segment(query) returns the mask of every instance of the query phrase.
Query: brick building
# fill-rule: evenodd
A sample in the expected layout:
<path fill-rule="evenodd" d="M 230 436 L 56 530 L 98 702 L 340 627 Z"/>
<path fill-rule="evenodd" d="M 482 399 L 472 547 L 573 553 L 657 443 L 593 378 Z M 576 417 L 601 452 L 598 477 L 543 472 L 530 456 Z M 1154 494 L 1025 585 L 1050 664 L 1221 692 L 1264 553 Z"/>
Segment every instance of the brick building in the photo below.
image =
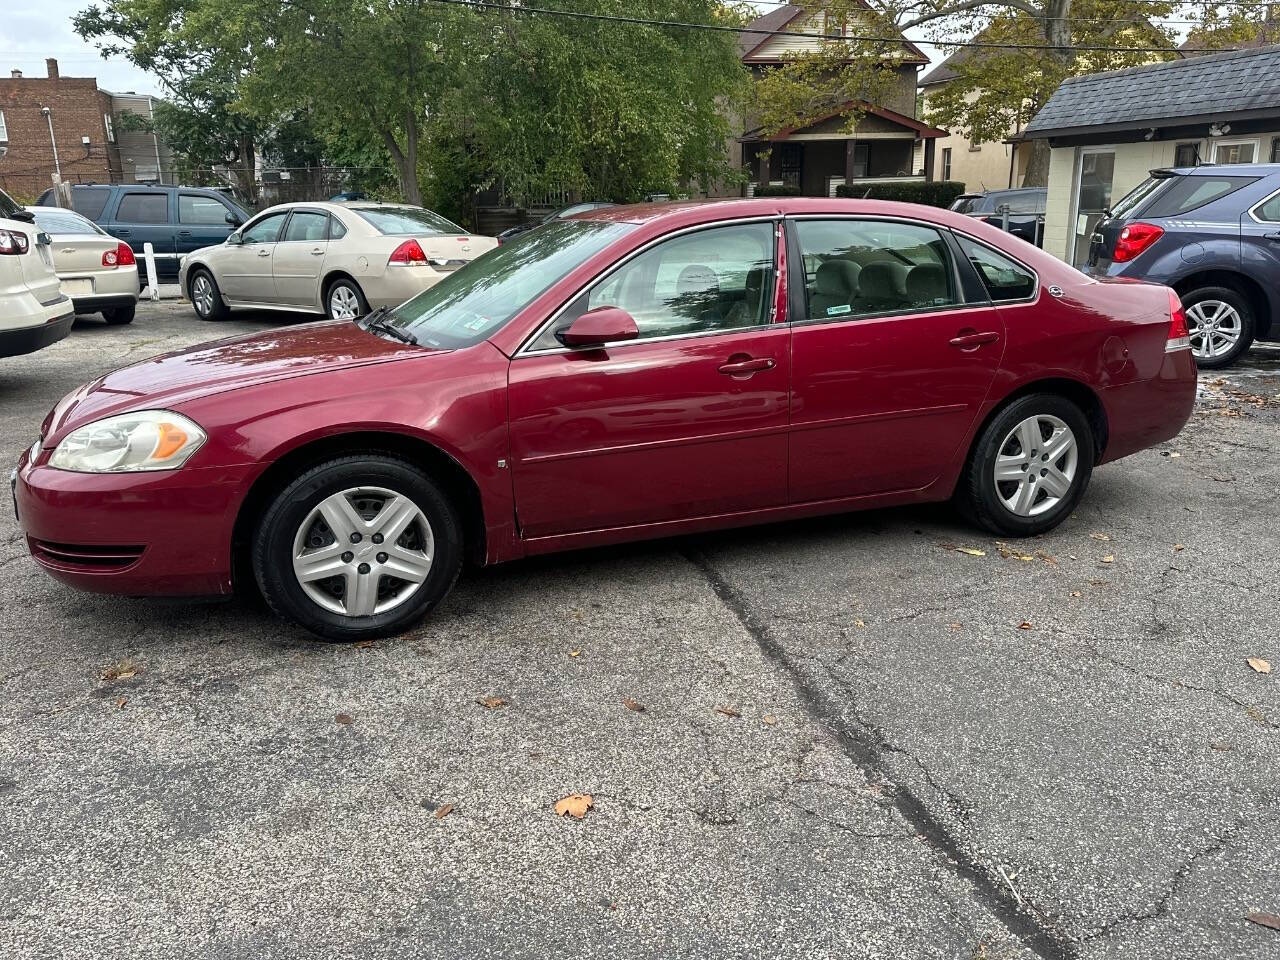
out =
<path fill-rule="evenodd" d="M 115 142 L 113 96 L 99 89 L 95 78 L 61 77 L 56 59 L 46 59 L 47 78 L 24 77 L 17 69 L 8 77 L 0 77 L 0 148 L 4 148 L 0 163 L 0 187 L 17 199 L 31 201 L 52 185 L 55 170 L 54 143 L 63 179 L 69 182 L 117 182 L 122 176 L 120 155 Z"/>

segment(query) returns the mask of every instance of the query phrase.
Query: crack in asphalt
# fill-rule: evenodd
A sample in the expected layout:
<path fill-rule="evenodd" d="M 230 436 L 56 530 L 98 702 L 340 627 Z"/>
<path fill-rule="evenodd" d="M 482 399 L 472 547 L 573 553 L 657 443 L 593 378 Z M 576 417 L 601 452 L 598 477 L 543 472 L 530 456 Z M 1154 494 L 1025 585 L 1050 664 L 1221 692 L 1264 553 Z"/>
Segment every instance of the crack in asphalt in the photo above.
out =
<path fill-rule="evenodd" d="M 702 573 L 719 599 L 757 644 L 766 659 L 787 673 L 792 681 L 803 709 L 813 719 L 833 733 L 842 751 L 861 768 L 872 772 L 894 788 L 886 800 L 924 840 L 943 855 L 946 865 L 970 885 L 975 899 L 1030 951 L 1045 960 L 1072 960 L 1079 955 L 1075 944 L 1017 905 L 996 876 L 966 853 L 959 839 L 950 832 L 908 787 L 893 782 L 883 756 L 887 753 L 908 753 L 904 749 L 890 745 L 881 732 L 858 718 L 856 727 L 844 721 L 841 710 L 830 697 L 803 676 L 788 653 L 767 626 L 754 617 L 746 600 L 720 573 L 705 555 L 691 548 L 683 552 L 686 559 Z"/>

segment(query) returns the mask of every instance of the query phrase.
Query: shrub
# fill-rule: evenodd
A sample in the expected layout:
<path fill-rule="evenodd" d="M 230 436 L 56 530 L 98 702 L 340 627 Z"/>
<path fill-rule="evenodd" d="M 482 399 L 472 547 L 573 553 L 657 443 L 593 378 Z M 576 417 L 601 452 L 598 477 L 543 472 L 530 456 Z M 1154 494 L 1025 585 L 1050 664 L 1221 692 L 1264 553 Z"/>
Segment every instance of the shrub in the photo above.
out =
<path fill-rule="evenodd" d="M 954 181 L 905 181 L 901 182 L 879 182 L 846 184 L 837 187 L 837 196 L 847 198 L 864 198 L 907 202 L 946 208 L 965 191 L 965 183 Z"/>
<path fill-rule="evenodd" d="M 793 197 L 802 195 L 799 187 L 787 185 L 761 185 L 756 187 L 754 194 L 757 197 Z"/>

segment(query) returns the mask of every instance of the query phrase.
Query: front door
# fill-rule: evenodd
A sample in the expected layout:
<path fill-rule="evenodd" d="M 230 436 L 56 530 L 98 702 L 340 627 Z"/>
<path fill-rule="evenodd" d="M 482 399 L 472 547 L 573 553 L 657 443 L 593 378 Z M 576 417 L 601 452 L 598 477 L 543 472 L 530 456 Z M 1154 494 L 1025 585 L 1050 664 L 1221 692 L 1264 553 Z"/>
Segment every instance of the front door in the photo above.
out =
<path fill-rule="evenodd" d="M 276 297 L 272 258 L 289 212 L 285 211 L 266 215 L 250 222 L 239 233 L 240 243 L 229 243 L 219 250 L 216 263 L 217 281 L 225 298 L 238 302 L 273 303 Z"/>
<path fill-rule="evenodd" d="M 991 302 L 964 304 L 956 259 L 942 234 L 934 228 L 906 222 L 853 219 L 792 220 L 804 268 L 806 318 L 793 325 L 789 499 L 796 503 L 917 489 L 927 486 L 952 462 L 994 379 L 1004 347 L 1003 324 Z"/>
<path fill-rule="evenodd" d="M 321 275 L 328 245 L 328 215 L 322 211 L 294 209 L 281 238 L 277 243 L 272 260 L 277 302 L 286 305 L 312 308 L 321 307 L 320 288 Z"/>
<path fill-rule="evenodd" d="M 578 298 L 511 363 L 509 391 L 510 428 L 517 510 L 522 536 L 530 538 L 736 512 L 781 505 L 786 499 L 786 440 L 789 361 L 789 329 L 771 323 L 775 272 L 776 226 L 771 220 L 703 229 L 664 240 L 610 272 Z M 586 310 L 607 305 L 620 307 L 635 317 L 640 338 L 590 350 L 563 349 L 553 334 Z"/>

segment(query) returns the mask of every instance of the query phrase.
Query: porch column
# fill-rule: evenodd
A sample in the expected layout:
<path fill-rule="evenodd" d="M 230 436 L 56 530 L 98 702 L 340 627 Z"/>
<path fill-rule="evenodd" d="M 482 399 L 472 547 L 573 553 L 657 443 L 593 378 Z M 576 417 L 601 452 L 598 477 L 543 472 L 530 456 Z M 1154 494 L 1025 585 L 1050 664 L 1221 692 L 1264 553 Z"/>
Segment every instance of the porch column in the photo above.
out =
<path fill-rule="evenodd" d="M 777 155 L 778 144 L 767 140 L 764 145 L 768 153 L 760 158 L 760 175 L 762 184 L 767 185 L 775 179 L 773 175 L 775 170 L 780 170 L 780 159 Z"/>
<path fill-rule="evenodd" d="M 845 141 L 845 182 L 847 186 L 851 186 L 855 178 L 855 152 L 857 140 L 851 138 Z"/>
<path fill-rule="evenodd" d="M 934 181 L 935 139 L 931 138 L 925 140 L 924 154 L 925 181 Z"/>

